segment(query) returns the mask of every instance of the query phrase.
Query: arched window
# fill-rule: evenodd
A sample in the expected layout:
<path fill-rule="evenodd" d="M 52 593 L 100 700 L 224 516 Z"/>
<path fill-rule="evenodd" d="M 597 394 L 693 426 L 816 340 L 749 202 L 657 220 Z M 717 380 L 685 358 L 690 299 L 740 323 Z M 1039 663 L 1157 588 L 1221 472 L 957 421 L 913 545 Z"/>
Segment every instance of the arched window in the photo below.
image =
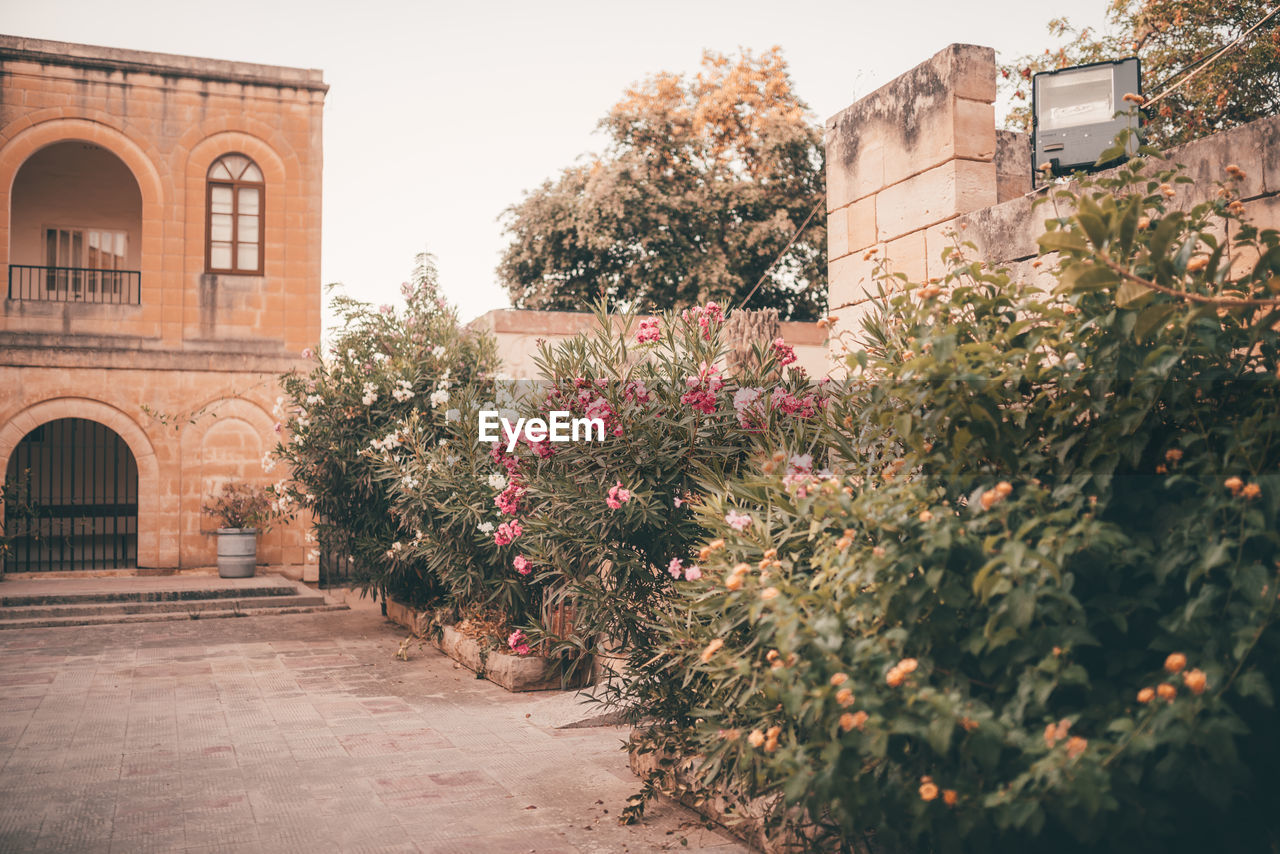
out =
<path fill-rule="evenodd" d="M 227 154 L 214 161 L 208 173 L 206 232 L 206 270 L 211 273 L 225 273 L 261 275 L 263 271 L 262 220 L 264 205 L 264 183 L 261 171 L 253 161 L 241 154 Z"/>

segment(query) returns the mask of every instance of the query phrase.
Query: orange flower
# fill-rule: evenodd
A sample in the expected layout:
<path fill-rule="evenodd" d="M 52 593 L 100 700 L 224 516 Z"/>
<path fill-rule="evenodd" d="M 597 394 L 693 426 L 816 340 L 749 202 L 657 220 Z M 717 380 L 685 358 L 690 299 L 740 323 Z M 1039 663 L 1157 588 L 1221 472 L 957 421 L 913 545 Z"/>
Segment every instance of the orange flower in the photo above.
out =
<path fill-rule="evenodd" d="M 1176 462 L 1182 459 L 1183 455 L 1183 451 L 1176 448 L 1167 449 L 1165 456 L 1166 461 L 1171 462 Z"/>
<path fill-rule="evenodd" d="M 722 539 L 715 539 L 708 544 L 708 548 L 713 552 L 718 550 L 724 548 L 726 542 Z"/>
<path fill-rule="evenodd" d="M 942 794 L 944 803 L 949 807 L 954 807 L 958 800 L 958 795 L 955 789 L 945 789 Z"/>
<path fill-rule="evenodd" d="M 1157 689 L 1157 693 L 1161 699 L 1171 702 L 1174 700 L 1177 694 L 1177 690 L 1175 686 L 1167 683 L 1161 683 Z"/>
<path fill-rule="evenodd" d="M 1088 743 L 1087 739 L 1078 736 L 1074 736 L 1067 740 L 1066 748 L 1066 752 L 1069 758 L 1074 759 L 1081 755 L 1087 747 Z"/>
<path fill-rule="evenodd" d="M 776 548 L 770 548 L 763 553 L 763 558 L 767 560 L 773 560 L 777 558 L 778 552 Z"/>
<path fill-rule="evenodd" d="M 925 511 L 921 511 L 918 517 L 919 521 L 923 523 L 928 523 L 932 521 L 934 517 L 932 513 L 928 510 L 923 510 Z"/>
<path fill-rule="evenodd" d="M 876 546 L 871 550 L 874 557 L 880 558 L 884 557 L 887 551 L 881 546 Z"/>
<path fill-rule="evenodd" d="M 743 585 L 743 575 L 736 573 L 732 573 L 726 578 L 725 585 L 728 590 L 733 591 L 739 590 Z"/>
<path fill-rule="evenodd" d="M 1149 217 L 1145 216 L 1141 216 L 1138 221 L 1137 226 L 1138 230 L 1143 230 L 1147 229 L 1150 225 L 1151 221 Z"/>
<path fill-rule="evenodd" d="M 1138 692 L 1137 697 L 1138 702 L 1144 704 L 1149 703 L 1155 696 L 1155 690 L 1150 687 L 1145 687 Z"/>
<path fill-rule="evenodd" d="M 959 722 L 960 726 L 967 732 L 971 732 L 979 728 L 979 724 L 976 720 L 966 717 L 961 718 Z"/>
<path fill-rule="evenodd" d="M 735 729 L 721 730 L 717 733 L 721 739 L 732 742 L 737 740 L 741 734 L 738 729 L 734 728 Z"/>
<path fill-rule="evenodd" d="M 760 730 L 755 729 L 748 735 L 747 740 L 750 745 L 757 748 L 763 744 L 765 740 L 764 734 Z"/>
<path fill-rule="evenodd" d="M 1000 498 L 994 490 L 988 490 L 983 493 L 980 498 L 980 502 L 983 510 L 989 510 Z"/>
<path fill-rule="evenodd" d="M 886 676 L 886 683 L 891 687 L 896 687 L 901 684 L 905 678 L 905 674 L 895 667 L 895 668 L 890 669 Z"/>
<path fill-rule="evenodd" d="M 761 591 L 760 596 L 762 600 L 769 601 L 777 597 L 781 592 L 775 587 L 769 587 Z"/>
<path fill-rule="evenodd" d="M 1133 103 L 1138 106 L 1140 106 L 1145 103 L 1146 99 L 1142 95 L 1134 93 L 1125 93 L 1122 98 L 1123 101 Z"/>
<path fill-rule="evenodd" d="M 922 800 L 926 801 L 931 801 L 938 797 L 939 791 L 938 786 L 931 781 L 926 780 L 919 788 L 919 793 Z"/>
<path fill-rule="evenodd" d="M 842 552 L 848 549 L 851 544 L 852 546 L 852 539 L 846 536 L 841 536 L 836 542 L 837 548 Z"/>
<path fill-rule="evenodd" d="M 839 705 L 843 707 L 847 707 L 853 704 L 855 699 L 850 689 L 846 688 L 841 688 L 836 695 L 836 700 Z"/>
<path fill-rule="evenodd" d="M 1259 485 L 1255 483 L 1249 483 L 1244 486 L 1241 492 L 1242 496 L 1249 500 L 1253 500 L 1260 496 L 1261 492 Z"/>
<path fill-rule="evenodd" d="M 832 675 L 829 680 L 832 687 L 837 687 L 845 683 L 848 679 L 847 674 L 841 672 Z"/>
<path fill-rule="evenodd" d="M 1244 485 L 1243 481 L 1239 477 L 1233 476 L 1226 479 L 1223 485 L 1234 495 L 1238 495 Z"/>
<path fill-rule="evenodd" d="M 912 658 L 905 658 L 895 666 L 907 675 L 913 672 L 917 669 L 918 663 L 916 659 Z"/>
<path fill-rule="evenodd" d="M 1205 690 L 1207 686 L 1207 677 L 1200 669 L 1192 669 L 1183 674 L 1183 680 L 1185 685 L 1193 694 L 1198 695 L 1202 694 Z"/>
<path fill-rule="evenodd" d="M 700 658 L 703 663 L 708 663 L 717 651 L 724 646 L 724 641 L 719 638 L 712 639 L 701 653 Z"/>
<path fill-rule="evenodd" d="M 1051 723 L 1046 725 L 1043 737 L 1047 747 L 1052 749 L 1056 742 L 1056 729 L 1055 724 Z"/>
<path fill-rule="evenodd" d="M 1184 654 L 1175 652 L 1170 654 L 1166 659 L 1164 665 L 1164 669 L 1171 674 L 1180 672 L 1185 668 L 1187 661 Z"/>
<path fill-rule="evenodd" d="M 1193 273 L 1198 272 L 1206 268 L 1209 263 L 1209 258 L 1206 256 L 1199 256 L 1189 261 L 1186 268 L 1187 272 Z"/>
<path fill-rule="evenodd" d="M 859 730 L 862 729 L 869 717 L 868 713 L 865 711 L 858 711 L 852 715 L 853 721 L 853 727 Z"/>
<path fill-rule="evenodd" d="M 839 725 L 842 731 L 848 732 L 855 728 L 857 722 L 853 713 L 846 712 L 841 715 L 839 721 Z"/>
<path fill-rule="evenodd" d="M 1013 489 L 1012 485 L 1006 481 L 1001 481 L 996 485 L 995 490 L 998 495 L 1002 498 L 1008 497 L 1012 493 Z"/>

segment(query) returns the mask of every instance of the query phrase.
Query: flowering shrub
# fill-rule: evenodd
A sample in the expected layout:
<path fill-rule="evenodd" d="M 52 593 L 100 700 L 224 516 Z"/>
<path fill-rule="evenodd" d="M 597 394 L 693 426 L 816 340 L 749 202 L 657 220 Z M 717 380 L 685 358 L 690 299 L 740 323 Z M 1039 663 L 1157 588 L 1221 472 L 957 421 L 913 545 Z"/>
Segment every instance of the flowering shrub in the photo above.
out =
<path fill-rule="evenodd" d="M 493 452 L 520 498 L 511 519 L 495 535 L 520 554 L 512 576 L 542 586 L 554 600 L 573 603 L 574 624 L 559 633 L 533 623 L 524 627 L 528 636 L 559 651 L 582 650 L 625 656 L 634 672 L 647 674 L 653 619 L 677 586 L 700 577 L 696 545 L 708 531 L 688 502 L 706 476 L 725 477 L 737 471 L 751 449 L 805 443 L 823 416 L 822 391 L 795 369 L 784 370 L 766 341 L 758 349 L 757 368 L 736 377 L 723 376 L 719 366 L 726 350 L 721 309 L 711 304 L 647 319 L 600 314 L 596 332 L 541 349 L 538 361 L 542 385 L 524 407 L 601 419 L 605 441 L 564 443 L 522 442 L 511 455 L 500 449 Z M 734 396 L 744 387 L 758 390 L 751 418 L 743 421 Z M 625 701 L 633 685 L 625 679 L 613 686 Z M 791 407 L 791 402 L 804 399 L 808 407 Z"/>
<path fill-rule="evenodd" d="M 275 486 L 279 503 L 306 506 L 315 514 L 321 547 L 352 555 L 367 587 L 398 594 L 413 604 L 425 604 L 440 595 L 441 582 L 417 563 L 405 546 L 419 530 L 428 530 L 429 521 L 392 515 L 393 499 L 380 478 L 381 453 L 396 455 L 413 427 L 415 441 L 426 443 L 445 437 L 450 397 L 496 368 L 493 339 L 460 329 L 456 314 L 438 294 L 435 269 L 429 256 L 420 256 L 412 281 L 402 287 L 407 306 L 400 313 L 389 306 L 378 308 L 342 296 L 333 303 L 342 323 L 322 359 L 317 359 L 308 373 L 292 373 L 282 378 L 281 431 L 286 438 L 278 444 L 273 454 L 290 468 L 289 478 Z"/>
<path fill-rule="evenodd" d="M 841 466 L 828 474 L 793 460 L 788 473 L 762 452 L 695 504 L 696 519 L 715 538 L 702 550 L 702 579 L 676 586 L 672 607 L 659 610 L 649 681 L 638 684 L 639 711 L 654 723 L 631 747 L 701 755 L 700 782 L 772 798 L 773 817 L 820 850 L 849 850 L 871 834 L 885 851 L 1274 850 L 1280 842 L 1274 688 L 1280 678 L 1280 641 L 1275 628 L 1280 579 L 1280 336 L 1277 332 L 1280 235 L 1249 226 L 1227 180 L 1217 198 L 1193 205 L 1183 180 L 1140 157 L 1108 178 L 1056 193 L 1041 246 L 1057 286 L 1041 291 L 951 252 L 952 270 L 942 283 L 892 296 L 866 329 L 870 345 L 849 357 L 855 378 L 833 398 L 823 440 Z"/>

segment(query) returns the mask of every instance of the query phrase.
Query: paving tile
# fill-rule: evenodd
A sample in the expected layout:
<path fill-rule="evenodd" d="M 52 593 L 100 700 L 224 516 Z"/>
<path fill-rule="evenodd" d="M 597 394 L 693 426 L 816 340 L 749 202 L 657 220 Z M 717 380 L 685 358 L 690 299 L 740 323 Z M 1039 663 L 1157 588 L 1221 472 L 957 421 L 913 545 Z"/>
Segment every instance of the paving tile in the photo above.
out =
<path fill-rule="evenodd" d="M 525 717 L 538 696 L 512 695 L 457 670 L 451 661 L 425 646 L 404 663 L 393 656 L 403 636 L 372 610 L 216 621 L 29 630 L 0 638 L 0 850 L 151 852 L 493 852 L 593 852 L 679 850 L 741 851 L 740 846 L 675 805 L 655 804 L 644 824 L 625 828 L 614 819 L 639 783 L 627 770 L 620 728 L 551 731 Z"/>

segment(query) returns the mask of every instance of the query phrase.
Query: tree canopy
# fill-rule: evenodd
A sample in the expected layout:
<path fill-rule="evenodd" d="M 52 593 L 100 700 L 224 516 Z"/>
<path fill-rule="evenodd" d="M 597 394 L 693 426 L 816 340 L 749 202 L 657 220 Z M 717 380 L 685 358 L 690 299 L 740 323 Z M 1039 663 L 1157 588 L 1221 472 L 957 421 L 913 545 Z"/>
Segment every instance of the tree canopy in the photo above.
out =
<path fill-rule="evenodd" d="M 628 90 L 599 125 L 609 141 L 605 151 L 567 168 L 504 212 L 504 224 L 511 241 L 497 270 L 517 308 L 577 309 L 604 296 L 611 305 L 645 311 L 685 307 L 713 300 L 737 307 L 769 271 L 744 308 L 776 307 L 784 319 L 816 319 L 826 308 L 826 221 L 819 211 L 777 264 L 769 268 L 825 196 L 822 136 L 805 103 L 796 96 L 780 48 L 757 56 L 748 51 L 733 57 L 706 51 L 697 75 L 657 74 Z"/>
<path fill-rule="evenodd" d="M 1135 56 L 1141 59 L 1144 89 L 1149 98 L 1183 78 L 1179 72 L 1197 72 L 1148 110 L 1145 136 L 1157 146 L 1175 145 L 1280 112 L 1280 15 L 1273 17 L 1249 35 L 1245 41 L 1197 71 L 1215 53 L 1246 33 L 1268 15 L 1274 4 L 1268 0 L 1110 0 L 1106 32 L 1074 28 L 1065 17 L 1049 21 L 1049 33 L 1062 44 L 1057 48 L 1021 57 L 1002 68 L 1002 84 L 1014 99 L 1015 107 L 1009 117 L 1009 126 L 1026 131 L 1030 122 L 1031 76 L 1035 73 L 1084 63 Z"/>

